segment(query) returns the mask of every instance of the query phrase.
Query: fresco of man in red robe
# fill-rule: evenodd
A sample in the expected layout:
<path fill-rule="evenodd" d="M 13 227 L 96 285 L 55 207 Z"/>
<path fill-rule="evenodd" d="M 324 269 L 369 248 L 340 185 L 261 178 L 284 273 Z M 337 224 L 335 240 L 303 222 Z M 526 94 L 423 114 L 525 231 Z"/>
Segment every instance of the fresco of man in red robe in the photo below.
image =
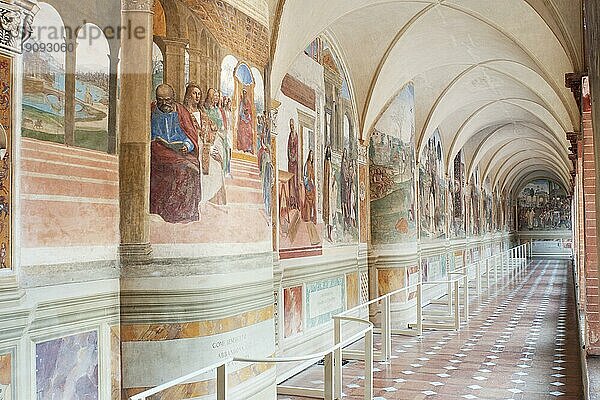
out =
<path fill-rule="evenodd" d="M 151 107 L 151 171 L 150 194 L 150 213 L 160 215 L 167 223 L 187 223 L 199 220 L 199 201 L 201 196 L 198 133 L 191 115 L 183 105 L 176 103 L 174 91 L 171 86 L 163 84 L 156 88 L 156 100 Z"/>

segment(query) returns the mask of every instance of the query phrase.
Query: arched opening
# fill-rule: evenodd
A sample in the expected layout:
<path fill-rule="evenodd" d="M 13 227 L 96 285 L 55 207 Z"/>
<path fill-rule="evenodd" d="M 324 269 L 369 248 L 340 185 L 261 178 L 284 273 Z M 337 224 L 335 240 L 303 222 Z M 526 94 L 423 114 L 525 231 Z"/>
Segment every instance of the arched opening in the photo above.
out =
<path fill-rule="evenodd" d="M 232 100 L 232 112 L 235 117 L 233 138 L 234 142 L 233 148 L 239 152 L 251 154 L 256 154 L 256 142 L 257 134 L 255 125 L 256 121 L 257 111 L 255 103 L 255 93 L 256 81 L 249 66 L 245 62 L 240 62 L 234 70 L 233 75 L 234 79 Z"/>
<path fill-rule="evenodd" d="M 155 92 L 157 87 L 164 82 L 164 57 L 162 51 L 158 45 L 153 41 L 152 54 L 152 95 L 155 99 Z"/>
<path fill-rule="evenodd" d="M 60 143 L 64 143 L 65 103 L 65 57 L 66 51 L 75 51 L 71 48 L 68 48 L 65 40 L 66 30 L 61 17 L 54 7 L 42 1 L 39 5 L 40 9 L 33 19 L 33 34 L 25 49 L 23 57 L 23 95 L 22 108 L 23 112 L 22 127 L 22 136 Z"/>
<path fill-rule="evenodd" d="M 153 18 L 153 32 L 155 36 L 166 37 L 167 35 L 167 28 L 165 11 L 160 1 L 154 1 Z"/>
<path fill-rule="evenodd" d="M 189 43 L 186 47 L 184 54 L 184 84 L 187 85 L 190 81 L 190 60 Z"/>
<path fill-rule="evenodd" d="M 88 23 L 79 29 L 77 37 L 77 50 L 75 92 L 75 145 L 89 149 L 106 151 L 108 144 L 108 118 L 109 96 L 109 76 L 110 70 L 109 47 L 108 42 L 103 34 L 97 35 L 102 32 L 98 26 Z"/>

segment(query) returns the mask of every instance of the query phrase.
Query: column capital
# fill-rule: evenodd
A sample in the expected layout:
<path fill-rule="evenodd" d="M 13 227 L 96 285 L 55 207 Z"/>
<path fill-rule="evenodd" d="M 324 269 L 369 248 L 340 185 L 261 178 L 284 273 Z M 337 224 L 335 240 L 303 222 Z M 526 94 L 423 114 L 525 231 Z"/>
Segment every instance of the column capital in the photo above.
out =
<path fill-rule="evenodd" d="M 11 4 L 0 2 L 0 48 L 14 54 L 21 54 L 24 43 L 30 38 L 33 31 L 32 24 L 34 15 L 40 8 L 31 2 L 18 1 Z"/>
<path fill-rule="evenodd" d="M 165 37 L 160 38 L 163 40 L 166 45 L 175 46 L 185 47 L 189 44 L 189 40 L 185 38 Z"/>
<path fill-rule="evenodd" d="M 581 103 L 582 91 L 582 78 L 588 74 L 580 71 L 579 73 L 565 73 L 565 87 L 569 88 L 573 94 L 575 98 L 577 105 L 581 111 L 582 107 Z"/>
<path fill-rule="evenodd" d="M 155 0 L 121 0 L 121 10 L 124 12 L 134 11 L 143 12 L 152 12 L 153 10 Z"/>

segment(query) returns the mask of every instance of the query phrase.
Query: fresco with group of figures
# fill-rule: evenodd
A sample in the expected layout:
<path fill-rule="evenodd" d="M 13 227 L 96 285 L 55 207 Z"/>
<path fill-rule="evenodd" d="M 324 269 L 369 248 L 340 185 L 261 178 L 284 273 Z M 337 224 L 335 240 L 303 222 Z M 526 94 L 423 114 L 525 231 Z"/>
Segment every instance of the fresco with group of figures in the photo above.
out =
<path fill-rule="evenodd" d="M 542 179 L 533 181 L 526 185 L 521 191 L 517 199 L 518 205 L 518 229 L 522 231 L 537 231 L 550 230 L 571 229 L 571 199 L 567 194 L 563 186 L 551 180 Z"/>
<path fill-rule="evenodd" d="M 449 182 L 450 188 L 449 192 L 452 197 L 449 201 L 449 207 L 450 209 L 448 215 L 450 219 L 450 232 L 453 237 L 464 237 L 465 233 L 465 202 L 464 197 L 465 175 L 465 164 L 463 151 L 460 151 L 456 156 L 453 163 L 452 177 Z"/>
<path fill-rule="evenodd" d="M 75 32 L 71 29 L 66 29 L 58 12 L 46 3 L 40 3 L 40 10 L 35 17 L 32 25 L 45 28 L 51 27 L 56 29 L 34 29 L 34 33 L 25 49 L 23 68 L 23 109 L 22 136 L 60 143 L 65 143 L 66 109 L 70 106 L 74 106 L 74 133 L 73 142 L 68 144 L 95 150 L 106 151 L 108 144 L 109 79 L 110 67 L 108 42 L 104 36 L 92 39 L 91 32 L 100 28 L 92 24 L 85 24 Z M 66 57 L 70 57 L 76 50 L 76 61 L 74 87 L 70 86 L 65 73 Z M 70 100 L 74 104 L 67 104 Z"/>
<path fill-rule="evenodd" d="M 175 103 L 177 95 L 171 86 L 159 84 L 156 89 L 156 101 L 152 105 L 152 158 L 151 181 L 151 212 L 161 216 L 165 222 L 176 223 L 194 222 L 200 219 L 199 205 L 209 202 L 215 205 L 226 205 L 228 201 L 227 185 L 246 173 L 231 167 L 234 158 L 258 163 L 260 176 L 265 178 L 260 187 L 263 191 L 263 206 L 266 218 L 270 220 L 270 197 L 273 174 L 270 158 L 271 138 L 267 117 L 264 111 L 264 87 L 259 69 L 237 60 L 233 55 L 224 58 L 221 74 L 221 89 L 209 88 L 204 94 L 201 86 L 196 83 L 187 84 L 182 103 Z M 228 202 L 236 202 L 236 198 L 230 198 Z"/>
<path fill-rule="evenodd" d="M 445 237 L 446 210 L 445 202 L 446 182 L 445 184 L 443 161 L 443 151 L 439 132 L 437 129 L 422 149 L 419 161 L 419 192 L 420 214 L 420 233 L 421 238 L 441 238 Z"/>
<path fill-rule="evenodd" d="M 279 171 L 279 249 L 281 258 L 292 258 L 321 254 L 323 246 L 357 242 L 359 225 L 357 144 L 354 119 L 355 114 L 345 74 L 336 54 L 325 39 L 319 37 L 312 42 L 296 60 L 290 72 L 285 76 L 280 89 L 278 116 L 277 155 Z"/>
<path fill-rule="evenodd" d="M 246 53 L 245 42 L 231 48 L 222 32 L 197 22 L 195 29 L 202 30 L 201 39 L 210 43 L 211 65 L 220 66 L 198 73 L 199 65 L 189 66 L 190 59 L 186 49 L 185 68 L 181 71 L 185 82 L 183 93 L 177 93 L 175 87 L 167 82 L 165 59 L 159 47 L 155 43 L 153 53 L 153 75 L 154 101 L 151 105 L 151 169 L 150 202 L 153 242 L 168 243 L 175 235 L 182 243 L 205 242 L 268 241 L 271 235 L 272 194 L 275 177 L 270 121 L 265 104 L 265 89 L 263 77 L 264 60 L 257 56 L 242 57 Z M 203 47 L 191 37 L 189 47 Z"/>
<path fill-rule="evenodd" d="M 414 145 L 415 125 L 414 102 L 414 87 L 410 83 L 402 90 L 390 104 L 377 123 L 370 139 L 369 156 L 371 216 L 371 234 L 372 242 L 378 244 L 392 243 L 410 240 L 416 236 L 414 167 L 415 163 L 415 149 Z"/>

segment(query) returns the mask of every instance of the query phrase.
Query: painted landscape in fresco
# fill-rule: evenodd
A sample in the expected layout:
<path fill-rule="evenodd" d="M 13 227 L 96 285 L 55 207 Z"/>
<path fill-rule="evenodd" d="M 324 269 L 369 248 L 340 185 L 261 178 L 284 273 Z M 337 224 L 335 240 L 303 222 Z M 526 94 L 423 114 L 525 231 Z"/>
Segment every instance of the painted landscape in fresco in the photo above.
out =
<path fill-rule="evenodd" d="M 36 344 L 35 352 L 36 360 L 36 391 L 38 399 L 82 399 L 95 400 L 99 399 L 98 386 L 98 336 L 96 331 L 92 331 L 43 342 Z"/>
<path fill-rule="evenodd" d="M 379 120 L 371 136 L 369 149 L 370 175 L 371 223 L 371 232 L 372 242 L 376 244 L 394 243 L 403 241 L 407 241 L 416 236 L 415 209 L 414 169 L 415 161 L 414 136 L 415 125 L 414 112 L 414 89 L 412 85 L 407 85 L 390 104 Z"/>
<path fill-rule="evenodd" d="M 26 51 L 24 55 L 23 88 L 23 111 L 22 128 L 23 136 L 60 143 L 65 142 L 65 104 L 66 98 L 65 51 Z M 106 151 L 108 140 L 108 123 L 109 47 L 106 39 L 102 37 L 91 42 L 82 38 L 77 38 L 77 56 L 74 99 L 75 103 L 75 130 L 74 145 L 95 150 Z M 65 39 L 53 37 L 44 29 L 35 29 L 35 25 L 44 28 L 49 26 L 63 27 L 59 14 L 50 6 L 42 2 L 33 22 L 34 32 L 41 36 L 30 38 L 31 43 L 58 44 L 58 49 Z M 80 29 L 81 37 L 91 25 L 87 24 Z"/>
<path fill-rule="evenodd" d="M 359 223 L 358 170 L 354 112 L 346 78 L 337 57 L 325 39 L 317 38 L 296 61 L 312 73 L 311 79 L 289 75 L 285 77 L 281 87 L 282 103 L 278 113 L 284 117 L 278 129 L 277 144 L 279 155 L 279 187 L 280 257 L 285 258 L 301 257 L 320 254 L 323 246 L 358 242 Z"/>
<path fill-rule="evenodd" d="M 571 229 L 571 200 L 562 186 L 551 180 L 537 180 L 530 183 L 524 187 L 518 197 L 519 230 L 526 231 L 565 229 Z"/>
<path fill-rule="evenodd" d="M 446 218 L 445 195 L 445 184 L 443 162 L 443 154 L 440 134 L 437 129 L 434 134 L 427 142 L 422 151 L 419 162 L 419 178 L 420 224 L 421 238 L 441 238 L 445 237 L 445 224 Z"/>

